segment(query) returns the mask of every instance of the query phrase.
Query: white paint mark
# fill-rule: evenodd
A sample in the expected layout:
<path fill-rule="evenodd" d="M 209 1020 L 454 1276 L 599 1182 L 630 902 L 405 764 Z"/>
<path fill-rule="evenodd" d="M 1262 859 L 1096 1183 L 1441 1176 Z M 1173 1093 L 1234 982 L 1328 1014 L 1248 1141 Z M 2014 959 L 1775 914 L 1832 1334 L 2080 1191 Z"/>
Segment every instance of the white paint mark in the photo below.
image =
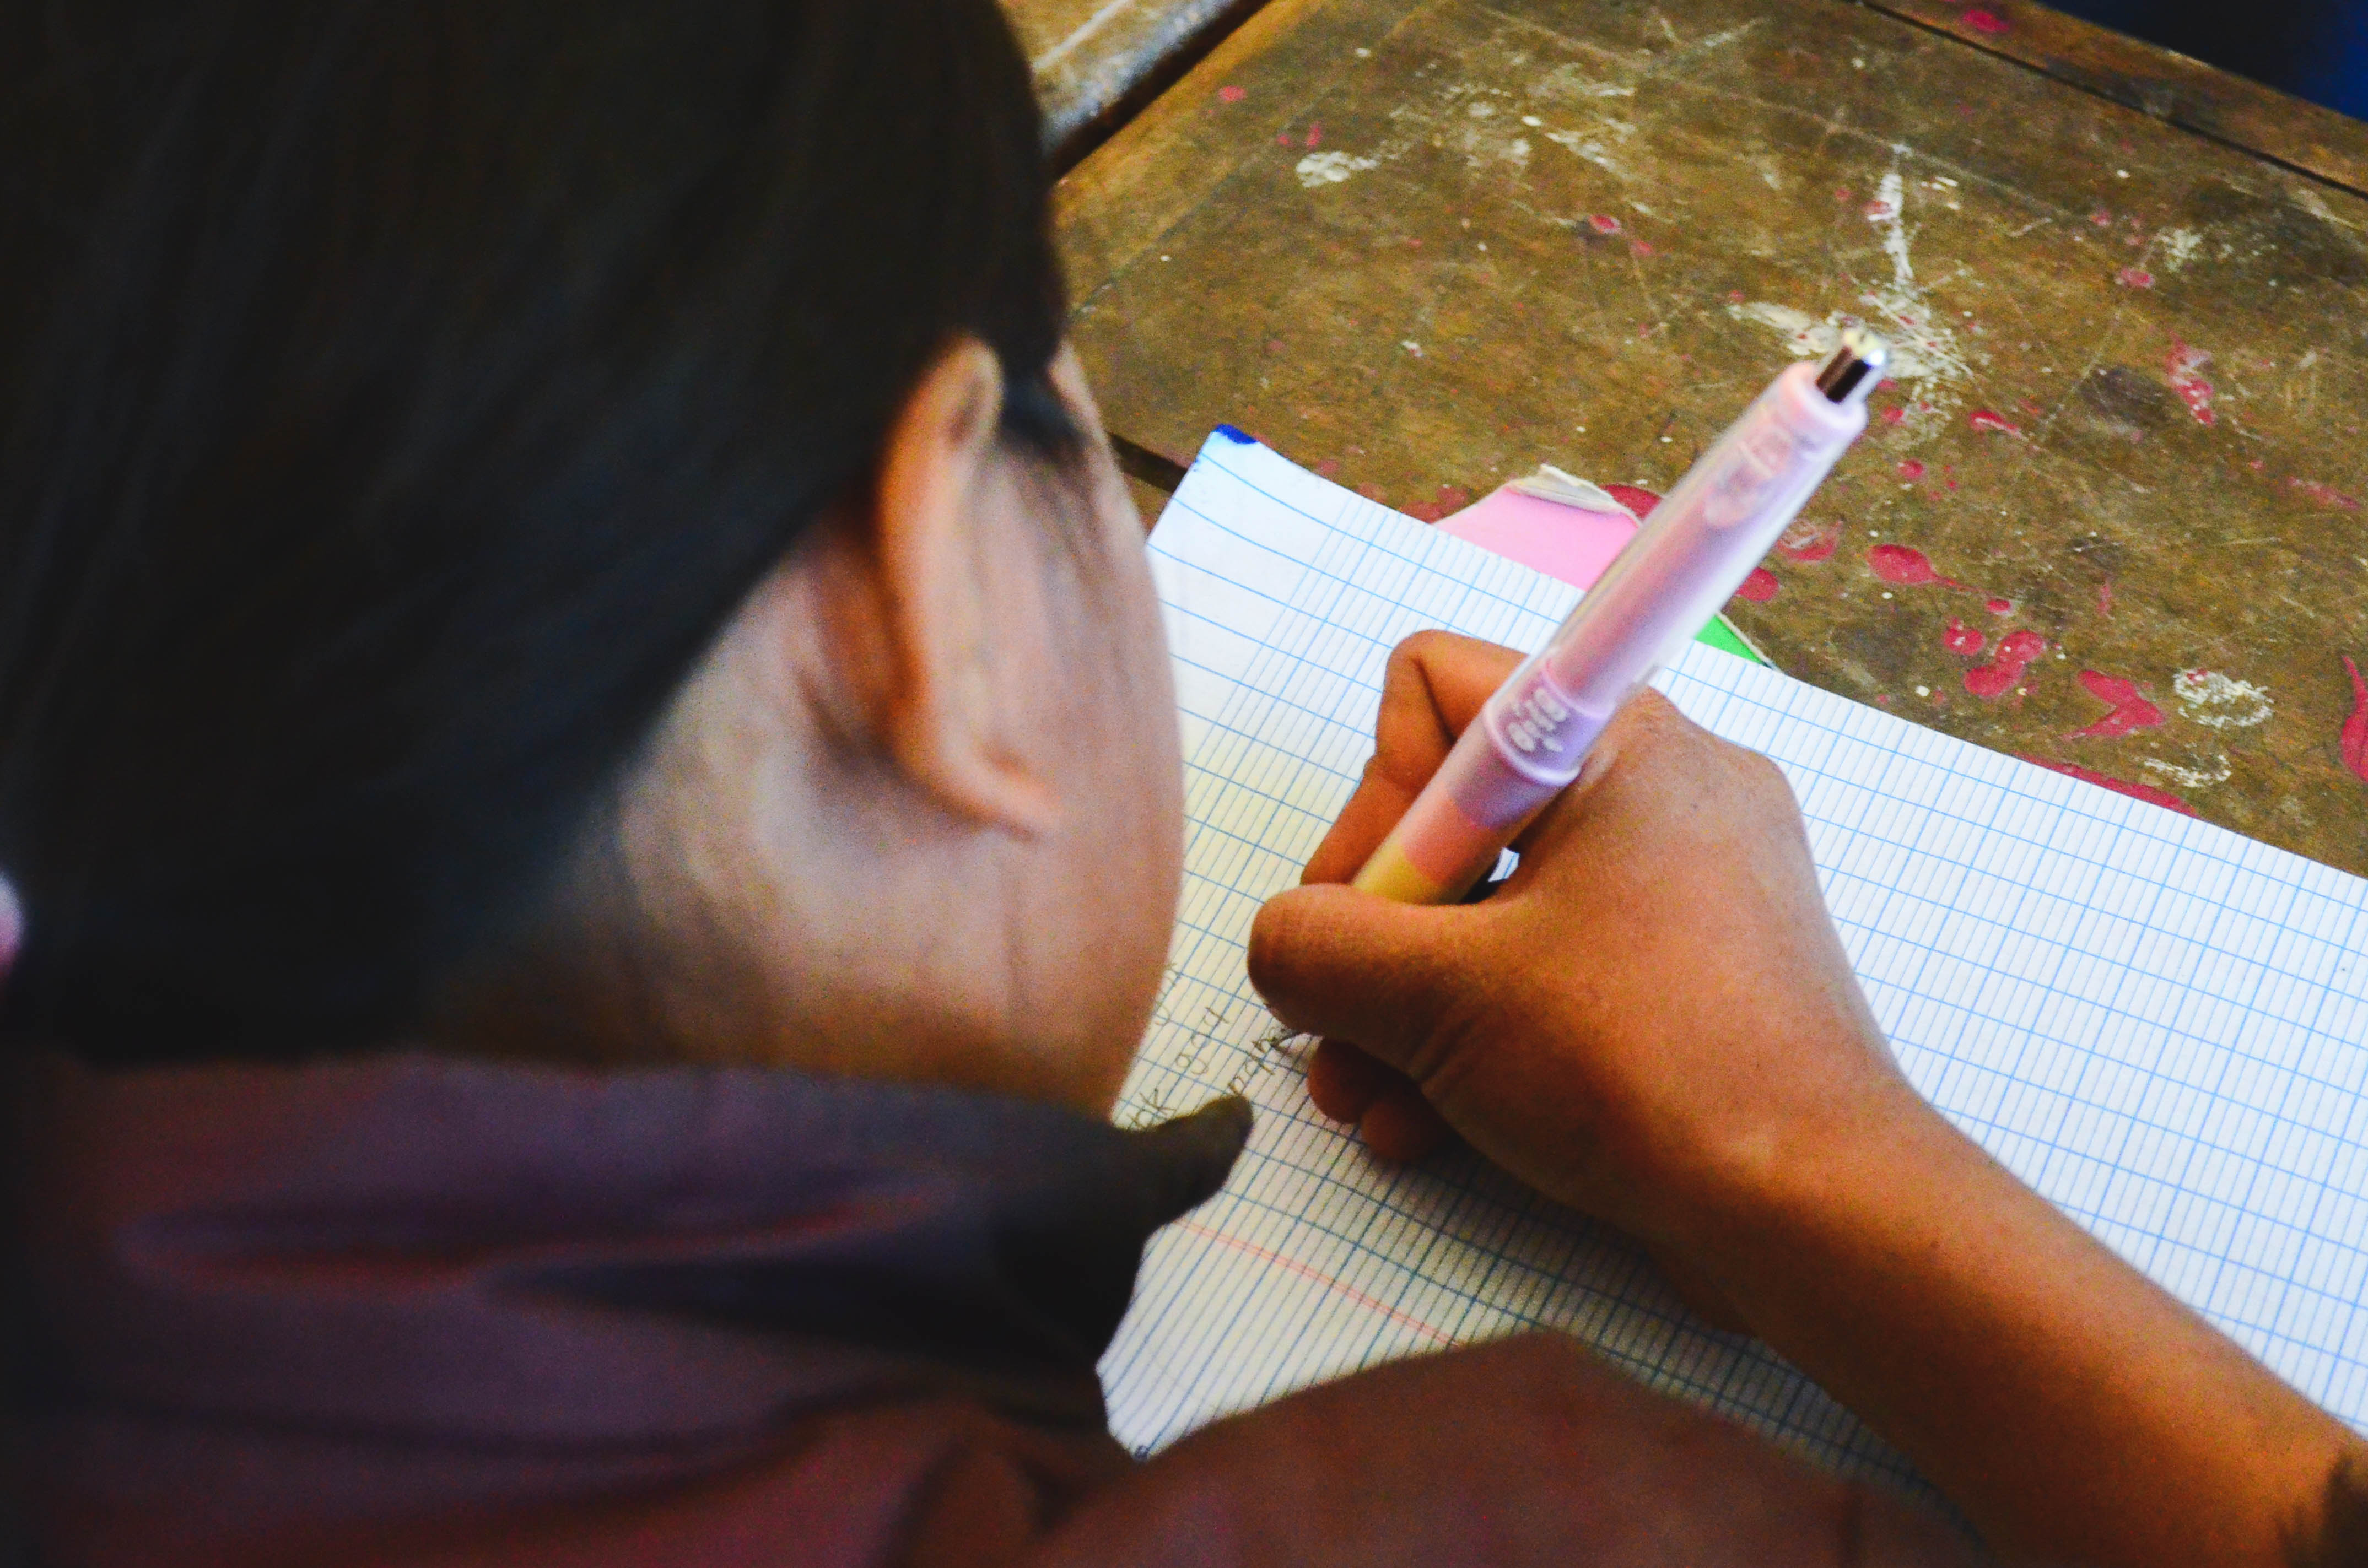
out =
<path fill-rule="evenodd" d="M 1932 310 L 1926 293 L 1916 278 L 1904 222 L 1905 187 L 1896 166 L 1882 180 L 1867 220 L 1884 233 L 1884 250 L 1892 263 L 1892 280 L 1862 293 L 1861 301 L 1873 308 L 1894 351 L 1888 371 L 1894 380 L 1924 381 L 1924 395 L 1909 404 L 1905 421 L 1928 430 L 1944 423 L 1958 403 L 1957 390 L 1971 378 L 1971 368 L 1953 327 Z"/>
<path fill-rule="evenodd" d="M 1136 0 L 1110 0 L 1060 41 L 1030 62 L 1031 74 L 1041 75 L 1058 64 L 1115 17 L 1132 7 Z"/>
<path fill-rule="evenodd" d="M 2317 191 L 2307 187 L 2297 186 L 2289 190 L 2290 199 L 2297 205 L 2323 222 L 2340 228 L 2358 230 L 2361 226 L 2338 215 Z"/>
<path fill-rule="evenodd" d="M 2226 780 L 2232 774 L 2232 765 L 2227 756 L 2220 755 L 2205 768 L 2192 768 L 2156 758 L 2146 758 L 2143 767 L 2158 774 L 2180 787 L 2191 790 L 2205 788 Z"/>
<path fill-rule="evenodd" d="M 1400 347 L 1406 351 L 1417 358 L 1422 358 L 1422 350 L 1420 345 L 1413 340 L 1402 340 Z"/>
<path fill-rule="evenodd" d="M 1588 75 L 1575 62 L 1567 62 L 1554 68 L 1530 84 L 1530 91 L 1540 100 L 1566 102 L 1578 99 L 1597 99 L 1634 97 L 1634 85 L 1602 81 Z"/>
<path fill-rule="evenodd" d="M 1475 100 L 1467 107 L 1467 114 L 1474 119 L 1484 119 L 1491 117 L 1497 112 L 1496 106 L 1484 100 Z"/>
<path fill-rule="evenodd" d="M 1839 342 L 1840 324 L 1837 322 L 1816 318 L 1794 308 L 1766 302 L 1753 302 L 1746 304 L 1731 304 L 1726 308 L 1731 318 L 1756 322 L 1779 333 L 1786 339 L 1788 347 L 1796 358 L 1822 358 L 1830 354 Z"/>
<path fill-rule="evenodd" d="M 2192 229 L 2175 228 L 2163 231 L 2155 237 L 2155 244 L 2166 271 L 2177 273 L 2198 255 L 2202 244 L 2202 236 Z"/>
<path fill-rule="evenodd" d="M 1525 115 L 1520 118 L 1521 122 L 1525 127 L 1535 128 L 1542 127 L 1543 122 L 1540 118 L 1534 115 Z"/>
<path fill-rule="evenodd" d="M 1836 309 L 1821 318 L 1793 307 L 1762 301 L 1726 307 L 1732 318 L 1755 322 L 1781 335 L 1796 358 L 1822 358 L 1839 344 L 1841 329 L 1866 320 L 1883 331 L 1894 349 L 1887 374 L 1900 382 L 1918 382 L 1920 395 L 1906 403 L 1902 424 L 1926 436 L 1943 426 L 1962 400 L 1959 390 L 1973 373 L 1954 327 L 1934 310 L 1916 276 L 1903 218 L 1906 186 L 1896 167 L 1884 175 L 1865 211 L 1866 221 L 1883 233 L 1883 247 L 1893 267 L 1890 280 L 1863 291 L 1859 301 L 1871 309 L 1867 316 Z"/>
<path fill-rule="evenodd" d="M 1606 151 L 1600 142 L 1577 131 L 1548 131 L 1546 139 L 1565 148 L 1582 159 L 1624 180 L 1628 174 Z"/>
<path fill-rule="evenodd" d="M 2218 731 L 2252 727 L 2267 722 L 2273 714 L 2273 701 L 2265 689 L 2215 671 L 2197 668 L 2180 672 L 2169 684 L 2173 695 L 2186 710 L 2186 718 Z"/>
<path fill-rule="evenodd" d="M 1345 182 L 1356 174 L 1368 171 L 1377 166 L 1376 159 L 1353 156 L 1337 150 L 1311 153 L 1302 158 L 1294 168 L 1301 185 L 1311 189 Z"/>
<path fill-rule="evenodd" d="M 1884 175 L 1880 182 L 1876 197 L 1865 209 L 1866 221 L 1878 225 L 1896 222 L 1904 207 L 1904 180 L 1896 167 Z"/>

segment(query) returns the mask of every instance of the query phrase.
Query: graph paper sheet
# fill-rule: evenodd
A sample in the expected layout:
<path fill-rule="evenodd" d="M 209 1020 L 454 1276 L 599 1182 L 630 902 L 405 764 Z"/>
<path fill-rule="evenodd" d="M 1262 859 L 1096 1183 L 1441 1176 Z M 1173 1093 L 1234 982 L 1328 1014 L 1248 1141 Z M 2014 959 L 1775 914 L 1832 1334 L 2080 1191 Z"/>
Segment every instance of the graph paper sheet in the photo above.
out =
<path fill-rule="evenodd" d="M 1873 1006 L 1918 1088 L 2020 1176 L 2355 1427 L 2368 1424 L 2368 883 L 2214 827 L 1967 744 L 1698 644 L 1658 682 L 1694 720 L 1782 763 L 1804 807 L 1827 898 Z M 1235 1090 L 1258 1108 L 1251 1146 L 1222 1194 L 1154 1239 L 1134 1307 L 1101 1367 L 1117 1433 L 1144 1451 L 1224 1414 L 1379 1360 L 1537 1326 L 1576 1334 L 1646 1380 L 1727 1412 L 1838 1469 L 1912 1479 L 1900 1459 L 1764 1346 L 1700 1326 L 1634 1250 L 1464 1154 L 1397 1170 L 1382 1166 L 1305 1103 L 1304 1041 L 1285 1039 L 1246 980 L 1243 942 L 1259 903 L 1292 882 L 1351 790 L 1366 757 L 1386 653 L 1406 633 L 1430 625 L 1533 648 L 1577 598 L 1573 589 L 1412 521 L 1222 433 L 1201 453 L 1151 539 L 1179 691 L 1188 772 L 1188 873 L 1169 978 L 1124 1095 L 1121 1118 L 1151 1120 Z"/>

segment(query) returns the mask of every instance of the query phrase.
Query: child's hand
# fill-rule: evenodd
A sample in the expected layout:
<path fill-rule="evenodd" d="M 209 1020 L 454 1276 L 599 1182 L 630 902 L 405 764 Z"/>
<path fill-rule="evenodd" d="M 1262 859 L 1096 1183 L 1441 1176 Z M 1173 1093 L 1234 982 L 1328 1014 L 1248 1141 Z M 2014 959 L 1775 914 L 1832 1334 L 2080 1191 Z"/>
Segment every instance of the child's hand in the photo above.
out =
<path fill-rule="evenodd" d="M 1486 903 L 1446 909 L 1397 905 L 1338 885 L 1308 885 L 1276 897 L 1259 915 L 1251 936 L 1250 975 L 1283 1022 L 1326 1037 L 1309 1076 L 1319 1108 L 1361 1125 L 1377 1153 L 1413 1158 L 1439 1141 L 1443 1121 L 1531 1185 L 1683 1256 L 1689 1212 L 1750 1200 L 1761 1182 L 1807 1153 L 1833 1154 L 1853 1130 L 1922 1106 L 1895 1068 L 1825 910 L 1796 805 L 1774 765 L 1703 732 L 1655 693 L 1632 701 L 1603 733 L 1580 779 L 1517 840 L 1520 869 Z M 1408 639 L 1389 662 L 1374 757 L 1360 788 L 1305 871 L 1308 884 L 1344 882 L 1378 844 L 1520 656 L 1489 644 L 1434 631 Z"/>
<path fill-rule="evenodd" d="M 1381 1153 L 1416 1153 L 1444 1122 L 1531 1185 L 1636 1233 L 1696 1303 L 1725 1308 L 1905 1450 L 2000 1551 L 2119 1567 L 2283 1562 L 2289 1543 L 2339 1536 L 2360 1509 L 2329 1476 L 2368 1460 L 2360 1441 L 2020 1183 L 1918 1098 L 1891 1061 L 1823 906 L 1797 809 L 1771 763 L 1710 736 L 1650 693 L 1631 703 L 1603 733 L 1579 780 L 1519 839 L 1520 870 L 1487 902 L 1450 909 L 1396 905 L 1341 886 L 1306 885 L 1270 901 L 1252 933 L 1250 973 L 1284 1022 L 1329 1037 L 1310 1077 L 1320 1105 L 1361 1122 Z M 1349 878 L 1395 822 L 1517 657 L 1489 645 L 1431 632 L 1401 645 L 1389 665 L 1374 763 L 1306 872 L 1316 884 Z"/>

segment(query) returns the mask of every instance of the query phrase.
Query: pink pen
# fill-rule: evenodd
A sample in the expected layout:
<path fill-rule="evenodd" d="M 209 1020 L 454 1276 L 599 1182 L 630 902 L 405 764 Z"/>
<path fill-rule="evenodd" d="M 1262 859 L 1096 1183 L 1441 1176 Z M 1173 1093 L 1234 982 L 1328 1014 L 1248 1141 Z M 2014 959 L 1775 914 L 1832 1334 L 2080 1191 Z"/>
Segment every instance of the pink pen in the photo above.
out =
<path fill-rule="evenodd" d="M 1681 480 L 1554 633 L 1494 694 L 1399 823 L 1354 879 L 1355 887 L 1404 903 L 1443 903 L 1463 898 L 1526 819 L 1574 780 L 1598 734 L 1618 709 L 1731 597 L 1867 423 L 1864 401 L 1887 363 L 1888 348 L 1874 334 L 1851 327 L 1822 368 L 1803 361 L 1785 369 Z"/>

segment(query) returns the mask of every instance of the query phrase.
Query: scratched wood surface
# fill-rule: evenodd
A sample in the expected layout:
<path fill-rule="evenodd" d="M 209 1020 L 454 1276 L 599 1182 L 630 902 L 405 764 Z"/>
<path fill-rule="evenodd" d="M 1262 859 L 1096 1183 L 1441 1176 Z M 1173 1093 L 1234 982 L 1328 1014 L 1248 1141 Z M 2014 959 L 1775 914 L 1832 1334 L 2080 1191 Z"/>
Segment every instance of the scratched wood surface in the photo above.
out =
<path fill-rule="evenodd" d="M 1730 612 L 1784 670 L 1983 744 L 2074 770 L 2353 871 L 2368 871 L 2368 707 L 2347 660 L 2368 661 L 2368 457 L 2362 449 L 2368 201 L 2342 187 L 2089 93 L 1939 28 L 1839 0 L 1276 0 L 1064 182 L 1060 212 L 1080 345 L 1113 432 L 1179 461 L 1220 419 L 1401 508 L 1433 517 L 1544 460 L 1600 481 L 1664 491 L 1773 371 L 1857 318 L 1886 331 L 1903 353 L 1863 440 Z"/>

